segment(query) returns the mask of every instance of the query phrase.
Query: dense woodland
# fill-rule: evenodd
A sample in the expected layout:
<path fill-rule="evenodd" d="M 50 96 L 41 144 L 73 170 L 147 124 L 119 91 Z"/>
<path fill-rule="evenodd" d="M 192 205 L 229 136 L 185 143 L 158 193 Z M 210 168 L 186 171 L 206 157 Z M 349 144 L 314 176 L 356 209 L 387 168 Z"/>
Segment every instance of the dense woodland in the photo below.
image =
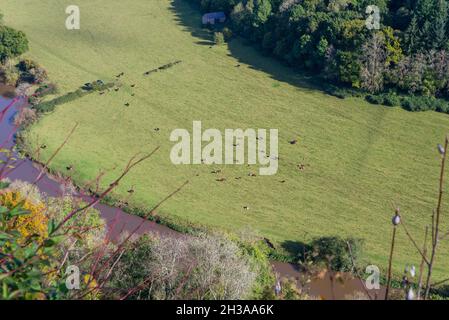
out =
<path fill-rule="evenodd" d="M 373 94 L 382 94 L 390 105 L 400 104 L 412 111 L 430 109 L 447 112 L 447 103 L 433 98 L 449 98 L 449 30 L 448 15 L 449 1 L 445 0 L 260 0 L 187 0 L 200 6 L 203 12 L 222 10 L 229 16 L 228 24 L 233 33 L 241 35 L 256 44 L 261 50 L 284 61 L 293 67 L 313 72 L 339 88 L 349 88 Z M 366 24 L 370 15 L 366 8 L 373 5 L 378 6 L 380 15 L 380 24 L 378 28 L 368 28 Z M 373 102 L 384 102 L 376 100 L 376 95 L 372 95 L 367 98 Z M 408 100 L 400 102 L 400 95 L 408 95 Z M 418 98 L 410 99 L 415 94 Z"/>

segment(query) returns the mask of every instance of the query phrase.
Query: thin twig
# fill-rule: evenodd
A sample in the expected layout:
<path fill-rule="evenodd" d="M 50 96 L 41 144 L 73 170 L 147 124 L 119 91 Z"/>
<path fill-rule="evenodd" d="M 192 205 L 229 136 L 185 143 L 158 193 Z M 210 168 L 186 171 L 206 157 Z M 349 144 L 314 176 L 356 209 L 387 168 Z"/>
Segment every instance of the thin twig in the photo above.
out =
<path fill-rule="evenodd" d="M 404 220 L 402 216 L 401 218 L 401 224 L 404 229 L 406 233 L 406 234 L 421 256 L 424 261 L 428 266 L 429 264 L 429 262 L 424 253 L 419 247 L 416 242 L 411 235 L 408 230 L 404 222 Z"/>
<path fill-rule="evenodd" d="M 41 179 L 48 167 L 51 162 L 54 158 L 61 150 L 67 143 L 68 141 L 75 131 L 79 124 L 77 123 L 76 123 L 65 139 L 50 157 L 46 163 L 45 163 L 40 172 L 33 183 L 31 184 L 33 185 L 37 183 Z"/>
<path fill-rule="evenodd" d="M 447 152 L 448 145 L 449 141 L 446 135 L 445 141 L 444 152 L 442 156 L 441 163 L 441 167 L 439 185 L 438 201 L 436 211 L 434 222 L 433 233 L 434 237 L 432 245 L 432 251 L 430 257 L 429 265 L 428 270 L 426 282 L 426 286 L 424 298 L 426 300 L 429 295 L 431 284 L 431 280 L 434 262 L 435 260 L 439 238 L 439 227 L 440 221 L 443 191 L 444 180 L 445 164 Z"/>
<path fill-rule="evenodd" d="M 155 152 L 159 150 L 159 147 L 157 147 L 149 154 L 145 156 L 134 162 L 135 156 L 130 160 L 121 175 L 112 183 L 110 185 L 100 196 L 92 201 L 88 204 L 81 208 L 75 210 L 70 213 L 64 218 L 62 222 L 58 224 L 54 231 L 58 230 L 63 225 L 74 216 L 80 212 L 84 211 L 94 206 L 98 203 L 116 187 L 117 187 L 119 183 L 130 171 L 133 168 L 145 160 L 152 156 Z"/>
<path fill-rule="evenodd" d="M 392 238 L 391 245 L 390 253 L 388 270 L 387 283 L 385 295 L 385 300 L 388 300 L 389 291 L 391 284 L 391 280 L 392 264 L 394 248 L 395 243 L 396 231 L 397 229 L 395 225 L 393 228 L 393 234 Z"/>
<path fill-rule="evenodd" d="M 426 225 L 424 242 L 422 252 L 423 250 L 422 258 L 420 266 L 420 272 L 418 282 L 418 290 L 417 295 L 418 299 L 421 299 L 422 281 L 423 280 L 424 264 L 426 260 L 427 248 L 427 243 L 428 231 L 429 227 L 427 226 Z"/>
<path fill-rule="evenodd" d="M 357 278 L 360 282 L 365 292 L 369 298 L 371 301 L 372 299 L 372 298 L 367 288 L 365 283 L 360 275 L 357 267 L 356 266 L 352 251 L 352 249 L 349 241 L 346 241 L 352 265 L 355 272 L 355 274 Z"/>

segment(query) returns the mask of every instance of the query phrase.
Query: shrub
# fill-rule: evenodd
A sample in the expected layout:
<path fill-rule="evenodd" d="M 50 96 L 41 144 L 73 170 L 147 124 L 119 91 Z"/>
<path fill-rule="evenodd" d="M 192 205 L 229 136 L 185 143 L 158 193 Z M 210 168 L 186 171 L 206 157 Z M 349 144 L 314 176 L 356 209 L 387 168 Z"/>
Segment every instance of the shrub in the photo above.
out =
<path fill-rule="evenodd" d="M 86 92 L 80 89 L 78 89 L 78 90 L 74 92 L 70 92 L 62 96 L 56 98 L 52 100 L 44 102 L 34 106 L 34 107 L 38 112 L 43 113 L 50 112 L 54 110 L 56 106 L 62 104 L 70 102 L 82 97 L 87 94 Z"/>
<path fill-rule="evenodd" d="M 97 82 L 93 83 L 89 90 L 85 88 L 87 84 L 73 92 L 70 92 L 62 96 L 56 98 L 52 100 L 43 102 L 33 106 L 33 107 L 37 112 L 42 113 L 50 112 L 54 110 L 56 106 L 73 101 L 87 95 L 92 92 L 105 90 L 114 86 L 114 83 L 102 83 Z"/>
<path fill-rule="evenodd" d="M 401 101 L 400 97 L 395 94 L 394 92 L 390 92 L 388 93 L 383 95 L 383 104 L 387 106 L 400 106 L 401 102 Z"/>
<path fill-rule="evenodd" d="M 233 34 L 232 30 L 227 27 L 224 27 L 222 31 L 224 38 L 225 41 L 229 41 L 233 36 Z"/>
<path fill-rule="evenodd" d="M 214 43 L 217 45 L 223 45 L 225 42 L 225 40 L 224 36 L 222 32 L 215 32 L 214 35 Z"/>
<path fill-rule="evenodd" d="M 58 92 L 58 88 L 56 84 L 51 83 L 47 83 L 42 85 L 37 89 L 36 88 L 35 94 L 36 96 L 43 97 L 47 95 L 52 95 L 57 93 Z"/>
<path fill-rule="evenodd" d="M 20 60 L 17 66 L 20 71 L 23 72 L 28 72 L 32 69 L 39 67 L 39 65 L 34 61 L 30 59 L 23 59 L 21 60 Z"/>
<path fill-rule="evenodd" d="M 182 61 L 181 60 L 177 60 L 172 62 L 171 62 L 167 64 L 163 65 L 159 67 L 148 71 L 143 74 L 146 76 L 147 76 L 153 73 L 161 71 L 166 70 L 173 67 L 178 64 L 182 63 Z"/>
<path fill-rule="evenodd" d="M 146 236 L 141 238 L 132 246 L 133 250 L 128 250 L 124 253 L 112 275 L 112 285 L 119 288 L 134 288 L 143 283 L 139 290 L 128 297 L 132 299 L 213 299 L 241 299 L 249 297 L 256 276 L 250 269 L 249 263 L 244 257 L 236 244 L 221 237 L 205 236 L 182 238 L 150 238 Z"/>
<path fill-rule="evenodd" d="M 381 95 L 371 95 L 371 94 L 366 96 L 366 100 L 370 103 L 378 105 L 381 104 L 383 104 L 384 99 L 383 98 Z"/>
<path fill-rule="evenodd" d="M 41 101 L 40 97 L 33 95 L 28 97 L 28 102 L 31 106 L 35 106 L 39 104 Z"/>
<path fill-rule="evenodd" d="M 29 237 L 34 237 L 38 243 L 42 244 L 48 235 L 47 230 L 48 218 L 45 213 L 45 207 L 41 202 L 34 203 L 21 195 L 21 193 L 16 191 L 8 191 L 0 194 L 0 204 L 10 210 L 14 209 L 20 204 L 21 208 L 29 214 L 20 215 L 8 222 L 8 228 L 11 230 L 17 230 L 20 234 L 17 240 L 19 244 L 25 244 Z"/>
<path fill-rule="evenodd" d="M 448 109 L 447 105 L 447 101 L 434 98 L 435 97 L 421 96 L 408 96 L 402 100 L 401 105 L 403 108 L 409 111 L 428 111 L 426 110 L 441 111 Z"/>
<path fill-rule="evenodd" d="M 48 79 L 48 75 L 46 70 L 44 68 L 40 67 L 33 69 L 30 72 L 33 78 L 32 83 L 41 84 L 47 80 Z"/>
<path fill-rule="evenodd" d="M 92 250 L 96 247 L 101 246 L 106 236 L 106 223 L 99 211 L 93 208 L 89 208 L 80 215 L 75 216 L 64 225 L 64 229 L 72 229 L 78 232 L 78 231 L 83 230 L 82 240 L 78 238 L 77 244 L 79 245 L 74 249 Z M 67 214 L 87 204 L 83 202 L 79 203 L 70 195 L 66 195 L 62 197 L 48 199 L 47 204 L 47 215 L 57 221 L 62 221 Z M 68 236 L 68 239 L 77 239 L 76 235 L 74 236 Z"/>
<path fill-rule="evenodd" d="M 18 72 L 14 67 L 10 68 L 5 66 L 6 67 L 0 67 L 0 82 L 2 82 L 7 85 L 15 87 L 17 84 L 20 77 L 19 73 Z"/>
<path fill-rule="evenodd" d="M 435 103 L 436 107 L 435 109 L 437 112 L 448 113 L 449 113 L 449 102 L 445 100 L 441 99 L 437 99 Z"/>
<path fill-rule="evenodd" d="M 449 300 L 449 286 L 447 285 L 443 285 L 436 288 L 431 288 L 430 293 L 431 300 Z"/>
<path fill-rule="evenodd" d="M 89 267 L 93 263 L 92 259 L 87 259 L 94 251 L 87 245 L 93 230 L 99 222 L 101 228 L 104 224 L 95 210 L 90 210 L 72 218 L 56 232 L 57 221 L 61 221 L 65 214 L 77 205 L 71 198 L 55 199 L 42 196 L 36 186 L 18 180 L 13 183 L 3 180 L 0 186 L 0 284 L 2 288 L 0 299 L 66 299 L 74 296 L 84 299 L 98 299 L 100 292 L 95 278 L 91 278 L 87 273 L 80 282 L 80 290 L 68 292 L 65 282 L 66 276 L 62 267 L 66 262 L 68 266 L 71 262 L 80 267 Z M 92 239 L 96 245 L 102 246 L 103 252 L 109 252 L 104 244 L 104 238 Z M 76 261 L 70 261 L 74 256 Z"/>
<path fill-rule="evenodd" d="M 14 121 L 15 126 L 19 127 L 22 126 L 27 126 L 37 120 L 37 116 L 35 110 L 33 110 L 27 107 L 21 109 L 19 113 L 15 116 Z"/>
<path fill-rule="evenodd" d="M 88 91 L 101 91 L 106 89 L 109 87 L 101 80 L 97 80 L 90 83 L 87 83 L 82 86 L 82 89 Z"/>
<path fill-rule="evenodd" d="M 20 72 L 20 76 L 21 80 L 26 82 L 40 84 L 46 81 L 48 77 L 46 70 L 33 60 L 29 59 L 22 59 L 17 65 L 17 67 Z"/>
<path fill-rule="evenodd" d="M 325 237 L 313 239 L 309 246 L 308 254 L 311 254 L 315 264 L 323 264 L 335 271 L 351 271 L 353 267 L 352 259 L 357 260 L 361 256 L 363 244 L 363 240 L 351 238 L 345 239 L 336 236 L 334 237 Z M 348 242 L 352 252 L 352 258 L 348 246 Z"/>
<path fill-rule="evenodd" d="M 257 275 L 252 291 L 251 298 L 256 299 L 271 300 L 274 296 L 273 284 L 275 283 L 275 278 L 269 256 L 270 248 L 267 246 L 265 241 L 256 240 L 247 232 L 244 237 L 250 237 L 245 240 L 241 238 L 237 240 L 244 257 L 247 257 L 251 268 Z"/>
<path fill-rule="evenodd" d="M 370 94 L 365 97 L 366 101 L 373 104 L 379 105 L 392 106 L 390 107 L 402 105 L 401 104 L 401 98 L 394 92 L 387 92 L 389 93 L 385 93 L 374 95 Z"/>
<path fill-rule="evenodd" d="M 281 287 L 282 289 L 279 297 L 277 297 L 278 299 L 283 300 L 306 300 L 309 298 L 308 295 L 304 294 L 297 286 L 296 280 L 294 279 L 285 278 L 280 281 L 281 283 Z"/>

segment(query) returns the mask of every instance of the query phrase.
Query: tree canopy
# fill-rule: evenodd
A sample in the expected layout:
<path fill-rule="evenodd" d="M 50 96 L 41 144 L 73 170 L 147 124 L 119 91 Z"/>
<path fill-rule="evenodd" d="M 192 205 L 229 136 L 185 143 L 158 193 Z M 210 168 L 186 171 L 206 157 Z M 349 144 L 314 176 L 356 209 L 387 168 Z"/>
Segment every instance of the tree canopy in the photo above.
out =
<path fill-rule="evenodd" d="M 400 93 L 449 98 L 449 8 L 449 0 L 247 0 L 188 0 L 200 6 L 203 11 L 224 10 L 230 18 L 229 24 L 234 32 L 250 40 L 262 50 L 286 62 L 293 67 L 308 70 L 334 84 L 360 89 L 371 93 L 394 90 Z M 371 9 L 374 4 L 378 10 L 380 20 L 377 28 L 366 27 L 370 18 L 375 18 Z"/>
<path fill-rule="evenodd" d="M 12 28 L 0 24 L 0 63 L 4 63 L 8 59 L 16 57 L 24 53 L 28 50 L 28 41 L 25 34 Z"/>

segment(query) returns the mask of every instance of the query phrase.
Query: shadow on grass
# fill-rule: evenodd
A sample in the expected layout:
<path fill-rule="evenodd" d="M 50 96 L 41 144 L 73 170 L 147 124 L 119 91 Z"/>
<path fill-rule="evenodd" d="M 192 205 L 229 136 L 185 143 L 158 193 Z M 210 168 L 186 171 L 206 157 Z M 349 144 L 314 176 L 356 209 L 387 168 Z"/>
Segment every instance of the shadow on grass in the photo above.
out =
<path fill-rule="evenodd" d="M 300 241 L 287 240 L 281 243 L 281 245 L 282 249 L 285 250 L 286 254 L 296 260 L 297 260 L 303 257 L 305 253 L 309 252 L 310 250 L 310 245 Z"/>
<path fill-rule="evenodd" d="M 228 42 L 228 47 L 231 53 L 230 56 L 234 57 L 240 63 L 248 65 L 251 69 L 264 72 L 270 75 L 275 80 L 286 83 L 304 89 L 326 91 L 321 81 L 311 75 L 307 75 L 282 64 L 280 61 L 268 56 L 264 56 L 250 41 L 237 37 Z M 199 8 L 183 0 L 172 0 L 170 9 L 176 17 L 176 21 L 188 32 L 194 37 L 202 39 L 195 43 L 201 45 L 213 45 L 213 31 L 203 27 L 201 23 L 201 16 Z"/>
<path fill-rule="evenodd" d="M 229 55 L 238 60 L 239 64 L 246 64 L 249 68 L 269 74 L 273 80 L 290 84 L 304 91 L 319 91 L 334 97 L 336 93 L 332 93 L 331 85 L 327 84 L 316 76 L 306 74 L 285 65 L 279 61 L 272 57 L 265 55 L 259 50 L 250 41 L 243 38 L 235 38 L 228 42 L 228 47 L 231 53 Z M 188 32 L 194 37 L 201 39 L 196 44 L 213 46 L 213 31 L 202 26 L 200 8 L 188 3 L 187 0 L 173 0 L 170 9 L 176 17 L 176 21 Z M 366 160 L 369 156 L 369 150 L 378 140 L 378 134 L 368 134 L 363 152 L 360 152 L 359 157 L 353 162 L 357 164 L 357 170 L 363 170 L 366 164 Z M 377 128 L 384 120 L 386 113 L 381 111 L 372 118 L 373 128 Z"/>
<path fill-rule="evenodd" d="M 202 41 L 197 41 L 196 44 L 201 45 L 207 46 L 211 46 L 215 44 L 211 41 L 205 40 L 200 40 Z"/>

